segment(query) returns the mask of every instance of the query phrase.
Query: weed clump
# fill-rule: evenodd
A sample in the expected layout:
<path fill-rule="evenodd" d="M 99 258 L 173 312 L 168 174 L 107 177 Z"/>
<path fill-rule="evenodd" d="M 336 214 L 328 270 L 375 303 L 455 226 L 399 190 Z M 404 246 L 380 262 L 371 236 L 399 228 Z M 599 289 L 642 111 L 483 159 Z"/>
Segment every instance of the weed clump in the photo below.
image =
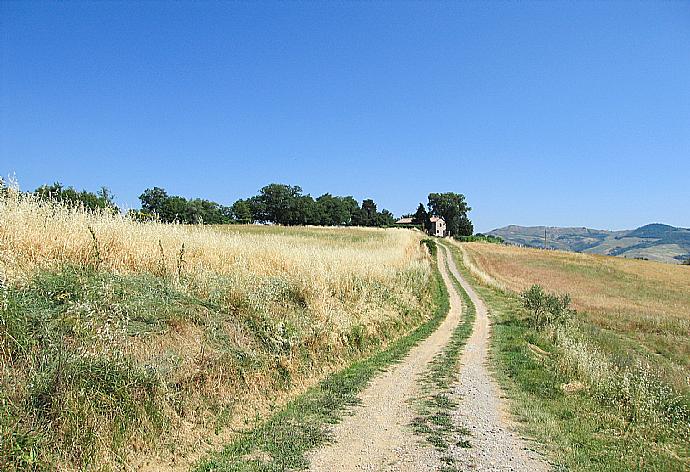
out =
<path fill-rule="evenodd" d="M 424 245 L 428 250 L 430 255 L 434 258 L 436 257 L 437 251 L 437 245 L 435 241 L 429 238 L 424 238 L 420 243 Z"/>
<path fill-rule="evenodd" d="M 569 321 L 577 313 L 570 306 L 571 299 L 569 294 L 565 294 L 559 295 L 545 292 L 543 288 L 539 285 L 535 284 L 520 294 L 523 305 L 530 313 L 529 322 L 534 329 L 541 329 L 558 324 L 563 324 Z"/>

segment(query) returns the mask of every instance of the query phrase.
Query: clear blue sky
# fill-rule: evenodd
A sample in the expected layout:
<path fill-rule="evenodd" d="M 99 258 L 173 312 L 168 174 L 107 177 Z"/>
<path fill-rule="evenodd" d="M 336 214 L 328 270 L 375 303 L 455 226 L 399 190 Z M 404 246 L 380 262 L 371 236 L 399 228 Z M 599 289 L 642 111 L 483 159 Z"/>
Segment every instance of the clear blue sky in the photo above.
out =
<path fill-rule="evenodd" d="M 92 190 L 107 184 L 123 206 L 138 207 L 137 197 L 145 187 L 162 186 L 172 194 L 207 198 L 228 204 L 272 182 L 297 184 L 316 197 L 325 192 L 372 199 L 397 214 L 411 211 L 433 191 L 457 191 L 468 197 L 476 230 L 483 231 L 508 224 L 577 226 L 622 229 L 657 221 L 690 228 L 690 2 L 424 2 L 142 3 L 12 2 L 0 2 L 0 174 L 15 173 L 24 190 L 55 181 Z"/>

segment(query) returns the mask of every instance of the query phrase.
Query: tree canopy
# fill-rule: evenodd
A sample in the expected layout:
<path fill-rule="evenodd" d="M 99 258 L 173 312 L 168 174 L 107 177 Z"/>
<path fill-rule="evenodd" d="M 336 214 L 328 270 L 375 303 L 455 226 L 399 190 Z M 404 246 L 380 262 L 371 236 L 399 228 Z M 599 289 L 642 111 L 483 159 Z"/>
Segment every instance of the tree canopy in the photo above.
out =
<path fill-rule="evenodd" d="M 444 193 L 430 193 L 428 196 L 428 202 L 429 214 L 432 216 L 440 216 L 445 220 L 449 233 L 453 236 L 469 236 L 473 234 L 473 226 L 467 214 L 471 209 L 468 205 L 463 194 L 449 192 Z"/>
<path fill-rule="evenodd" d="M 365 226 L 388 226 L 394 224 L 395 219 L 390 211 L 384 210 L 378 213 L 376 203 L 370 199 L 363 200 L 361 208 L 352 196 L 341 197 L 326 193 L 314 200 L 309 194 L 303 194 L 301 187 L 282 184 L 271 184 L 260 189 L 259 194 L 246 200 L 249 211 L 254 221 L 266 222 L 285 225 L 313 225 L 336 226 L 354 225 Z"/>
<path fill-rule="evenodd" d="M 176 222 L 190 224 L 224 224 L 232 221 L 232 209 L 211 201 L 196 198 L 189 200 L 180 196 L 170 196 L 163 188 L 155 187 L 145 190 L 139 197 L 141 204 L 141 211 L 137 216 L 144 217 L 156 217 L 165 222 Z"/>
<path fill-rule="evenodd" d="M 327 192 L 315 199 L 310 194 L 304 194 L 301 186 L 272 183 L 261 188 L 257 195 L 235 201 L 230 207 L 202 198 L 188 199 L 182 196 L 170 195 L 161 187 L 147 188 L 139 197 L 141 204 L 141 210 L 130 210 L 130 215 L 144 220 L 155 219 L 165 222 L 175 222 L 187 224 L 221 224 L 258 222 L 285 225 L 359 226 L 385 227 L 394 225 L 396 220 L 393 214 L 385 209 L 379 211 L 374 199 L 364 199 L 360 204 L 351 196 L 337 196 Z M 412 223 L 430 229 L 430 216 L 444 217 L 451 236 L 472 236 L 473 226 L 467 215 L 471 209 L 462 194 L 447 192 L 443 193 L 429 193 L 428 198 L 428 210 L 421 202 L 414 214 L 406 215 L 412 218 Z M 96 194 L 85 190 L 79 191 L 57 182 L 51 185 L 41 185 L 33 193 L 40 198 L 56 200 L 69 205 L 80 206 L 90 210 L 107 209 L 119 211 L 108 188 L 103 186 Z M 3 180 L 0 190 L 5 187 Z"/>
<path fill-rule="evenodd" d="M 87 209 L 91 210 L 104 209 L 111 209 L 114 211 L 120 211 L 113 200 L 113 195 L 107 187 L 103 187 L 95 193 L 84 190 L 80 191 L 75 190 L 72 186 L 64 187 L 60 182 L 56 182 L 51 185 L 43 185 L 37 188 L 33 193 L 38 197 L 42 199 L 58 201 L 71 206 L 82 206 Z"/>

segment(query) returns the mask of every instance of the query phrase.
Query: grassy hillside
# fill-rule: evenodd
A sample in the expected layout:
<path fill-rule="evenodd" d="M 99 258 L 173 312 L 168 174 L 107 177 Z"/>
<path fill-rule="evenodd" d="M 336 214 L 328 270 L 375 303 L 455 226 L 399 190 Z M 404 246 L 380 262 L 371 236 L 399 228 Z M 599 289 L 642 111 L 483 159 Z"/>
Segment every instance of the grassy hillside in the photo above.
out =
<path fill-rule="evenodd" d="M 494 321 L 494 359 L 505 386 L 517 400 L 517 415 L 526 422 L 527 431 L 545 443 L 556 461 L 573 470 L 686 470 L 690 463 L 687 446 L 690 440 L 690 287 L 690 267 L 591 255 L 531 249 L 480 243 L 465 243 L 459 246 L 467 273 L 471 275 L 490 307 Z M 578 314 L 573 321 L 538 331 L 525 322 L 527 314 L 517 294 L 533 284 L 539 284 L 554 293 L 570 293 Z"/>
<path fill-rule="evenodd" d="M 538 226 L 528 227 L 513 225 L 491 231 L 490 235 L 499 236 L 509 243 L 523 246 L 540 248 L 544 248 L 544 234 L 546 230 L 546 247 L 552 249 L 653 260 L 670 263 L 680 263 L 690 258 L 690 229 L 678 228 L 661 224 L 650 224 L 631 231 L 609 231 L 584 228 L 567 228 Z"/>
<path fill-rule="evenodd" d="M 208 227 L 141 223 L 108 213 L 90 213 L 11 194 L 0 200 L 0 435 L 0 470 L 118 470 L 133 466 L 185 468 L 209 449 L 233 439 L 235 430 L 251 427 L 257 420 L 336 369 L 371 353 L 431 318 L 434 279 L 430 261 L 417 233 L 405 230 L 296 228 L 242 226 Z"/>

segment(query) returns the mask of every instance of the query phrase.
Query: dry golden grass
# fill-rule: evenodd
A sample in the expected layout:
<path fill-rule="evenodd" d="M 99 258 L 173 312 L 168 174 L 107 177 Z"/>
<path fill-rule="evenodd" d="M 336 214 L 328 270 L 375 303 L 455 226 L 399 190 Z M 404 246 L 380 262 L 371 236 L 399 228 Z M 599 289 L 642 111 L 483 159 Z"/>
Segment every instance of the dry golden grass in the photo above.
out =
<path fill-rule="evenodd" d="M 498 288 L 519 292 L 537 283 L 551 291 L 570 294 L 575 308 L 587 314 L 590 320 L 598 325 L 642 342 L 649 351 L 663 354 L 674 362 L 687 367 L 690 363 L 690 267 L 655 262 L 558 251 L 551 251 L 483 243 L 463 243 L 462 248 L 469 260 L 469 267 L 480 274 L 481 279 Z"/>
<path fill-rule="evenodd" d="M 89 264 L 101 259 L 101 268 L 121 273 L 146 272 L 176 274 L 180 252 L 184 243 L 183 270 L 188 275 L 228 274 L 257 277 L 284 274 L 307 277 L 312 283 L 336 284 L 347 283 L 350 276 L 384 280 L 397 270 L 408 267 L 410 262 L 423 260 L 418 246 L 419 236 L 411 231 L 352 228 L 287 228 L 240 226 L 218 227 L 176 225 L 137 222 L 121 215 L 96 214 L 43 203 L 30 199 L 9 199 L 0 203 L 0 265 L 7 280 L 15 280 L 39 269 L 66 263 Z M 94 240 L 89 228 L 95 233 Z"/>
<path fill-rule="evenodd" d="M 494 323 L 492 338 L 495 364 L 531 434 L 547 444 L 554 453 L 555 463 L 570 470 L 633 470 L 643 464 L 650 470 L 688 470 L 687 446 L 690 436 L 690 268 L 653 262 L 583 254 L 522 248 L 485 243 L 456 243 L 463 258 L 463 263 L 489 306 Z M 528 320 L 533 316 L 517 294 L 537 283 L 550 292 L 569 293 L 578 313 L 565 321 L 538 327 Z"/>
<path fill-rule="evenodd" d="M 214 227 L 176 225 L 137 222 L 121 215 L 95 214 L 27 199 L 10 199 L 0 203 L 0 274 L 6 281 L 20 283 L 36 272 L 67 264 L 82 265 L 97 265 L 99 269 L 121 274 L 181 275 L 194 280 L 194 289 L 202 294 L 210 290 L 216 276 L 227 277 L 234 288 L 245 295 L 260 289 L 271 291 L 264 281 L 281 278 L 298 288 L 315 314 L 338 323 L 351 324 L 353 314 L 366 319 L 369 313 L 375 318 L 380 309 L 369 306 L 357 306 L 363 286 L 381 284 L 397 292 L 397 279 L 401 271 L 416 271 L 422 274 L 429 274 L 429 262 L 419 245 L 420 234 L 409 230 L 358 228 L 297 228 L 242 226 Z M 261 293 L 265 299 L 272 293 Z"/>
<path fill-rule="evenodd" d="M 257 226 L 187 226 L 135 221 L 113 213 L 92 213 L 11 193 L 0 201 L 0 286 L 7 291 L 0 332 L 1 401 L 14 405 L 14 417 L 0 421 L 2 437 L 26 437 L 21 446 L 38 448 L 39 459 L 66 469 L 102 462 L 104 470 L 114 466 L 123 450 L 145 458 L 157 454 L 175 458 L 177 466 L 188 464 L 213 442 L 208 437 L 244 422 L 285 401 L 339 367 L 408 332 L 431 315 L 430 291 L 433 270 L 427 253 L 420 245 L 421 233 L 398 229 L 261 227 Z M 121 366 L 121 359 L 130 359 L 152 379 L 161 379 L 154 402 L 165 417 L 160 437 L 152 439 L 133 430 L 120 452 L 110 452 L 113 415 L 95 422 L 91 441 L 94 457 L 89 459 L 74 453 L 55 431 L 46 436 L 44 413 L 24 409 L 31 404 L 33 377 L 46 379 L 56 342 L 80 375 L 89 375 L 95 358 Z M 58 425 L 63 421 L 77 429 L 89 417 L 73 399 L 80 395 L 59 382 L 62 363 L 55 361 L 58 383 L 48 385 L 76 411 L 50 411 L 59 418 L 48 424 Z M 50 332 L 36 339 L 34 313 L 23 308 L 35 294 L 42 299 L 37 304 Z M 75 277 L 60 272 L 66 267 L 78 267 Z M 48 361 L 47 368 L 35 362 L 39 357 Z M 69 283 L 75 278 L 84 286 L 75 288 Z M 157 459 L 152 468 L 161 469 L 165 465 Z M 160 444 L 167 444 L 171 451 L 161 453 Z"/>

